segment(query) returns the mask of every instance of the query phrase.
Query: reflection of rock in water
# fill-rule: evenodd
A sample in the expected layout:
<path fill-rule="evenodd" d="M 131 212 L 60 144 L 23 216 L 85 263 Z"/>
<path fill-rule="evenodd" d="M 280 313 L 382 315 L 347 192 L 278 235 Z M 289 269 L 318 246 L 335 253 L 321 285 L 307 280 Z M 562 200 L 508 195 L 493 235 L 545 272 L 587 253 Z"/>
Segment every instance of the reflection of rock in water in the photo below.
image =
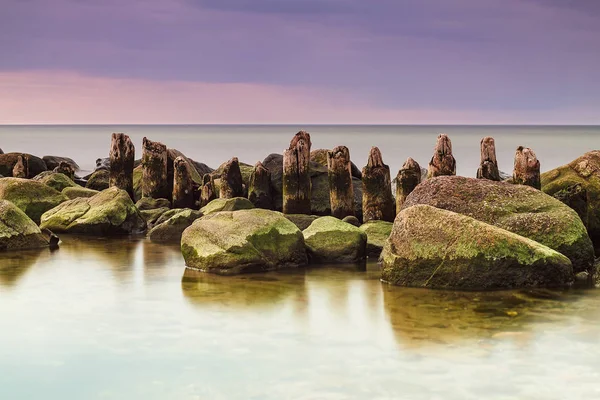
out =
<path fill-rule="evenodd" d="M 0 284 L 9 287 L 15 285 L 19 279 L 23 277 L 30 269 L 33 265 L 37 263 L 42 256 L 46 257 L 50 255 L 50 249 L 37 249 L 35 250 L 21 250 L 17 252 L 3 252 L 0 257 Z"/>
<path fill-rule="evenodd" d="M 399 344 L 408 347 L 434 344 L 450 344 L 466 340 L 481 339 L 493 339 L 512 336 L 528 343 L 535 324 L 569 318 L 579 296 L 576 291 L 566 292 L 543 290 L 514 291 L 506 292 L 459 292 L 406 288 L 383 285 L 384 306 Z"/>

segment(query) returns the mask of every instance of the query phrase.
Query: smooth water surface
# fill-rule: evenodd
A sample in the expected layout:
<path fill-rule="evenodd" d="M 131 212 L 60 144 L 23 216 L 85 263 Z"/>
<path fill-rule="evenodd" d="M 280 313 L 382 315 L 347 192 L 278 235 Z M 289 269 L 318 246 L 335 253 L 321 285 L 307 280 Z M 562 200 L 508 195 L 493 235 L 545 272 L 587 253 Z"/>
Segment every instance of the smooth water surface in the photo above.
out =
<path fill-rule="evenodd" d="M 186 270 L 179 249 L 134 238 L 104 239 L 64 237 L 61 249 L 1 254 L 0 261 L 0 399 L 369 399 L 600 399 L 600 291 L 595 289 L 560 292 L 543 290 L 487 293 L 462 293 L 393 287 L 380 283 L 378 265 L 325 267 L 234 277 L 222 277 Z"/>

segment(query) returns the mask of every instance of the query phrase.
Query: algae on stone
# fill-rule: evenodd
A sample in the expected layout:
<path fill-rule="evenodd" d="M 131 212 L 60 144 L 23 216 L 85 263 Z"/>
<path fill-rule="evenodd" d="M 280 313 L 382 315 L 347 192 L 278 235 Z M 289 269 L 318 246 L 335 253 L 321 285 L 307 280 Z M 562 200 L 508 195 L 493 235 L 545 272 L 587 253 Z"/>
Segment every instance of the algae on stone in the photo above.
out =
<path fill-rule="evenodd" d="M 358 227 L 367 234 L 367 253 L 369 257 L 379 257 L 380 254 L 391 232 L 393 224 L 392 222 L 377 220 L 372 220 Z"/>
<path fill-rule="evenodd" d="M 9 201 L 5 200 L 0 200 L 0 251 L 38 248 L 47 247 L 49 243 L 42 234 L 40 228 L 19 208 Z"/>
<path fill-rule="evenodd" d="M 174 209 L 166 212 L 156 221 L 152 229 L 148 233 L 148 238 L 154 242 L 180 242 L 183 231 L 189 227 L 193 222 L 203 215 L 200 211 L 189 209 Z"/>
<path fill-rule="evenodd" d="M 86 184 L 86 188 L 99 191 L 102 191 L 109 188 L 109 180 L 110 172 L 104 169 L 100 169 L 92 173 L 88 180 Z"/>
<path fill-rule="evenodd" d="M 77 186 L 75 187 L 67 187 L 62 190 L 62 194 L 63 194 L 69 199 L 74 199 L 80 197 L 82 197 L 89 198 L 101 192 L 94 190 L 85 188 L 83 187 Z"/>
<path fill-rule="evenodd" d="M 32 179 L 38 181 L 49 186 L 58 191 L 61 192 L 68 187 L 80 187 L 65 174 L 50 171 L 46 171 L 39 174 Z"/>
<path fill-rule="evenodd" d="M 203 215 L 206 215 L 222 211 L 233 211 L 249 209 L 253 209 L 254 205 L 248 199 L 241 197 L 237 197 L 228 199 L 219 198 L 215 199 L 208 203 L 207 205 L 200 209 Z"/>
<path fill-rule="evenodd" d="M 52 188 L 40 182 L 32 180 L 17 178 L 2 178 L 0 181 L 0 199 L 2 199 L 10 201 L 22 210 L 30 218 L 36 223 L 40 223 L 40 217 L 47 211 L 68 200 L 66 196 Z"/>
<path fill-rule="evenodd" d="M 326 216 L 317 219 L 306 229 L 303 232 L 305 242 L 311 262 L 322 263 L 349 263 L 361 261 L 365 258 L 366 254 L 367 234 L 357 227 L 330 216 Z"/>

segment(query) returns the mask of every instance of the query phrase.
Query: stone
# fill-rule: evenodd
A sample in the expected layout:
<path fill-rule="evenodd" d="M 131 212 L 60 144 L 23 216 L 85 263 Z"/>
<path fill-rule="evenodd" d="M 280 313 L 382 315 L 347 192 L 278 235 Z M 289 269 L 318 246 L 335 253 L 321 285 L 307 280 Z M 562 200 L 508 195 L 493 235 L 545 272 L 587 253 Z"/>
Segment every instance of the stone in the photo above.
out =
<path fill-rule="evenodd" d="M 372 220 L 381 220 L 391 222 L 394 220 L 396 214 L 395 209 L 395 202 L 392 195 L 390 171 L 389 167 L 383 163 L 381 152 L 377 147 L 372 147 L 369 156 L 367 165 L 362 169 L 362 177 L 363 195 L 362 199 L 363 221 L 366 222 Z"/>
<path fill-rule="evenodd" d="M 195 206 L 194 183 L 191 176 L 192 174 L 191 169 L 194 167 L 189 164 L 185 158 L 179 156 L 174 161 L 174 168 L 173 189 L 172 196 L 174 208 L 192 208 Z"/>
<path fill-rule="evenodd" d="M 225 164 L 221 178 L 220 193 L 219 198 L 228 199 L 238 197 L 244 197 L 243 188 L 243 183 L 238 158 L 234 157 Z"/>
<path fill-rule="evenodd" d="M 68 200 L 66 196 L 52 188 L 40 182 L 28 179 L 14 178 L 0 178 L 0 199 L 10 201 L 24 212 L 30 218 L 36 223 L 40 223 L 40 217 L 47 211 Z"/>
<path fill-rule="evenodd" d="M 161 208 L 166 208 L 170 209 L 171 205 L 170 200 L 162 198 L 160 199 L 156 199 L 145 197 L 135 203 L 135 204 L 139 211 L 145 210 L 149 210 Z"/>
<path fill-rule="evenodd" d="M 338 146 L 328 153 L 328 173 L 329 187 L 331 211 L 331 215 L 340 219 L 350 215 L 354 215 L 354 194 L 352 178 L 350 167 L 350 155 L 347 146 Z"/>
<path fill-rule="evenodd" d="M 553 194 L 553 197 L 557 199 L 577 212 L 583 223 L 586 229 L 589 224 L 588 213 L 588 199 L 587 190 L 583 188 L 582 184 L 578 183 L 567 187 Z"/>
<path fill-rule="evenodd" d="M 307 259 L 302 232 L 279 212 L 257 208 L 232 212 L 220 212 L 205 216 L 197 220 L 182 233 L 181 250 L 187 266 L 202 271 L 226 275 L 230 275 L 248 272 L 268 271 L 302 266 L 307 263 Z"/>
<path fill-rule="evenodd" d="M 500 181 L 501 179 L 496 157 L 495 142 L 492 137 L 484 137 L 480 143 L 480 165 L 476 175 L 478 179 L 487 179 L 495 181 Z"/>
<path fill-rule="evenodd" d="M 361 261 L 366 257 L 366 253 L 367 235 L 357 227 L 330 216 L 325 216 L 317 219 L 306 229 L 302 232 L 311 263 L 353 263 Z"/>
<path fill-rule="evenodd" d="M 385 245 L 381 256 L 382 264 L 382 280 L 395 285 L 416 287 L 463 290 L 493 290 L 536 287 L 563 287 L 569 285 L 574 277 L 571 263 L 567 257 L 539 243 L 508 231 L 461 214 L 425 205 L 416 205 L 402 210 L 395 220 L 391 234 Z"/>
<path fill-rule="evenodd" d="M 342 221 L 346 223 L 348 223 L 354 226 L 359 227 L 361 224 L 358 218 L 352 215 L 353 216 L 348 216 L 343 218 Z"/>
<path fill-rule="evenodd" d="M 284 214 L 286 218 L 292 222 L 302 231 L 309 227 L 312 222 L 318 218 L 320 217 L 318 216 L 313 215 L 297 214 Z"/>
<path fill-rule="evenodd" d="M 271 190 L 271 178 L 269 170 L 265 168 L 259 160 L 256 164 L 252 173 L 248 190 L 248 198 L 253 203 L 256 208 L 273 209 L 273 200 Z"/>
<path fill-rule="evenodd" d="M 466 215 L 541 243 L 565 255 L 571 260 L 575 273 L 590 269 L 593 263 L 593 248 L 584 226 L 577 213 L 556 199 L 536 189 L 526 186 L 480 179 L 450 176 L 425 180 L 407 197 L 403 209 L 419 204 L 424 204 Z"/>
<path fill-rule="evenodd" d="M 61 161 L 52 171 L 55 173 L 59 173 L 63 174 L 69 178 L 70 180 L 74 180 L 75 178 L 75 171 L 72 166 L 68 163 L 64 161 Z"/>
<path fill-rule="evenodd" d="M 407 196 L 415 189 L 422 179 L 422 172 L 418 163 L 409 157 L 398 172 L 396 179 L 396 213 L 399 213 Z"/>
<path fill-rule="evenodd" d="M 228 199 L 218 198 L 212 201 L 205 206 L 200 209 L 203 215 L 207 215 L 222 211 L 235 211 L 247 209 L 253 209 L 254 205 L 247 199 L 242 197 Z"/>
<path fill-rule="evenodd" d="M 449 137 L 445 134 L 440 134 L 437 139 L 436 145 L 434 149 L 434 153 L 432 158 L 430 161 L 428 169 L 428 179 L 439 176 L 456 175 L 456 162 L 452 152 L 452 145 Z"/>
<path fill-rule="evenodd" d="M 111 187 L 90 198 L 77 198 L 65 202 L 43 214 L 41 220 L 41 229 L 47 228 L 54 232 L 60 232 L 78 234 L 87 234 L 103 236 L 142 233 L 146 228 L 146 223 L 135 206 L 127 192 L 116 187 Z"/>
<path fill-rule="evenodd" d="M 48 170 L 53 170 L 58 167 L 61 162 L 63 162 L 70 166 L 73 170 L 75 172 L 79 171 L 80 169 L 79 165 L 72 159 L 67 157 L 51 156 L 43 156 L 42 159 L 46 165 Z"/>
<path fill-rule="evenodd" d="M 64 174 L 51 171 L 46 171 L 37 175 L 32 180 L 40 182 L 51 187 L 61 193 L 65 188 L 70 187 L 74 188 L 79 186 L 67 176 Z"/>
<path fill-rule="evenodd" d="M 102 191 L 109 188 L 110 171 L 104 169 L 100 169 L 93 172 L 88 179 L 86 184 L 86 188 L 99 191 Z"/>
<path fill-rule="evenodd" d="M 310 164 L 310 155 L 311 143 L 310 134 L 305 131 L 299 131 L 291 141 L 288 149 L 284 151 L 283 158 L 282 192 L 283 196 L 283 203 L 282 207 L 285 214 L 311 214 L 311 187 Z"/>
<path fill-rule="evenodd" d="M 25 156 L 26 160 L 27 160 L 28 172 L 27 178 L 31 179 L 38 174 L 47 170 L 46 164 L 44 162 L 41 158 L 26 153 L 22 153 L 10 152 L 12 153 L 0 154 L 0 175 L 7 177 L 12 177 L 13 169 L 18 160 L 18 156 Z"/>
<path fill-rule="evenodd" d="M 531 149 L 520 146 L 517 149 L 515 155 L 513 175 L 513 183 L 530 186 L 541 190 L 540 163 L 535 154 Z"/>
<path fill-rule="evenodd" d="M 203 216 L 200 211 L 189 209 L 173 209 L 165 213 L 157 220 L 152 228 L 148 233 L 148 237 L 152 242 L 169 243 L 181 242 L 182 233 L 186 229 L 196 220 Z"/>
<path fill-rule="evenodd" d="M 167 148 L 163 143 L 151 141 L 144 136 L 142 146 L 142 197 L 161 198 L 170 198 L 172 194 L 169 185 L 167 171 Z"/>
<path fill-rule="evenodd" d="M 27 249 L 41 248 L 49 246 L 49 242 L 44 236 L 35 222 L 30 219 L 25 213 L 11 202 L 6 200 L 0 200 L 0 251 L 9 251 Z"/>
<path fill-rule="evenodd" d="M 146 223 L 147 229 L 151 230 L 165 214 L 172 210 L 167 207 L 161 207 L 159 208 L 155 208 L 143 210 L 139 210 L 140 214 Z"/>
<path fill-rule="evenodd" d="M 126 191 L 130 196 L 133 201 L 135 201 L 135 197 L 133 185 L 133 175 L 135 155 L 135 148 L 129 136 L 123 133 L 113 133 L 111 137 L 111 145 L 109 154 L 110 162 L 109 185 L 111 188 L 113 186 Z"/>
<path fill-rule="evenodd" d="M 62 191 L 61 193 L 67 197 L 69 199 L 74 199 L 80 197 L 89 198 L 101 192 L 95 190 L 84 188 L 77 186 L 75 187 L 65 187 Z"/>
<path fill-rule="evenodd" d="M 393 224 L 392 222 L 377 220 L 371 220 L 360 226 L 359 229 L 367 234 L 367 255 L 371 258 L 377 258 L 379 257 L 386 242 L 391 233 Z"/>
<path fill-rule="evenodd" d="M 27 157 L 23 154 L 17 156 L 17 161 L 13 167 L 12 176 L 16 178 L 20 178 L 27 179 L 29 175 L 29 166 Z"/>
<path fill-rule="evenodd" d="M 98 158 L 96 161 L 96 166 L 94 171 L 103 170 L 110 170 L 110 158 L 108 157 L 106 158 Z"/>

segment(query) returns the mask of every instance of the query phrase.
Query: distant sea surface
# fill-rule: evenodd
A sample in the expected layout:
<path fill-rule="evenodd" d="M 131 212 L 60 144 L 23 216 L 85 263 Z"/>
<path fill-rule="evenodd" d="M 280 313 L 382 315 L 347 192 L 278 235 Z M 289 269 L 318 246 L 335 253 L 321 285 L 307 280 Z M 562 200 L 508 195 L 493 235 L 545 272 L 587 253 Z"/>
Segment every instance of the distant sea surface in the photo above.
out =
<path fill-rule="evenodd" d="M 491 136 L 495 138 L 499 166 L 502 171 L 512 173 L 514 152 L 519 145 L 532 148 L 540 160 L 542 172 L 567 163 L 589 150 L 600 149 L 600 126 L 435 126 L 331 125 L 19 125 L 0 125 L 0 147 L 6 152 L 27 152 L 38 156 L 51 155 L 72 157 L 85 172 L 93 169 L 97 158 L 108 156 L 112 132 L 124 132 L 131 137 L 136 147 L 136 159 L 141 157 L 141 142 L 143 137 L 162 142 L 171 148 L 178 149 L 191 158 L 215 168 L 235 155 L 242 162 L 253 164 L 272 153 L 282 153 L 295 133 L 303 128 L 311 133 L 312 149 L 327 148 L 343 145 L 349 147 L 352 160 L 361 168 L 366 164 L 369 151 L 372 146 L 379 147 L 394 176 L 408 156 L 427 168 L 438 133 L 447 133 L 451 138 L 459 176 L 474 176 L 479 163 L 479 144 L 482 137 Z"/>

